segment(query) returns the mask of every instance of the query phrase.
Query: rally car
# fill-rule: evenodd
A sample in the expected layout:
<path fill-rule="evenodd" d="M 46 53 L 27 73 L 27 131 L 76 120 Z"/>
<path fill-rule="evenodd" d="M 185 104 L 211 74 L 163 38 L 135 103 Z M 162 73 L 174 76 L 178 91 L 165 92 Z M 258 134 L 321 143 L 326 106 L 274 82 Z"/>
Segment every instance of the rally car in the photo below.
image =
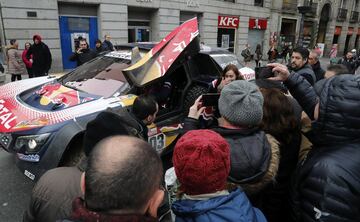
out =
<path fill-rule="evenodd" d="M 171 94 L 165 104 L 162 104 L 155 123 L 149 127 L 149 143 L 163 156 L 169 155 L 170 149 L 176 140 L 182 127 L 182 121 L 188 110 L 198 96 L 206 92 L 211 81 L 219 76 L 226 65 L 231 63 L 237 65 L 246 78 L 256 77 L 251 69 L 242 67 L 234 54 L 221 49 L 208 48 L 200 50 L 196 17 L 184 23 L 158 43 L 130 44 L 119 47 L 117 51 L 104 54 L 81 66 L 60 78 L 50 76 L 30 79 L 9 83 L 0 87 L 0 147 L 16 155 L 16 162 L 18 166 L 26 176 L 33 180 L 37 180 L 45 171 L 55 167 L 74 164 L 82 151 L 82 138 L 87 123 L 96 117 L 98 113 L 108 108 L 122 109 L 130 107 L 137 95 L 143 93 L 148 89 L 165 81 L 171 80 L 172 84 Z"/>

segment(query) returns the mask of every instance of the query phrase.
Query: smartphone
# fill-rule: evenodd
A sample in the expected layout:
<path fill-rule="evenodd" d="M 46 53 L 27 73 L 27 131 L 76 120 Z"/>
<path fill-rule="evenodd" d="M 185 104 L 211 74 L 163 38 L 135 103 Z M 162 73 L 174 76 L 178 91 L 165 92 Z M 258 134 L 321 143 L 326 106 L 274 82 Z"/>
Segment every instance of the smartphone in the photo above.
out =
<path fill-rule="evenodd" d="M 270 67 L 265 66 L 261 67 L 256 67 L 255 70 L 255 75 L 256 79 L 265 79 L 271 77 L 275 76 L 274 75 L 272 72 L 272 68 Z"/>
<path fill-rule="evenodd" d="M 214 106 L 218 106 L 218 102 L 220 95 L 220 93 L 206 93 L 208 94 L 203 94 L 202 97 L 202 106 L 207 106 L 205 107 Z"/>

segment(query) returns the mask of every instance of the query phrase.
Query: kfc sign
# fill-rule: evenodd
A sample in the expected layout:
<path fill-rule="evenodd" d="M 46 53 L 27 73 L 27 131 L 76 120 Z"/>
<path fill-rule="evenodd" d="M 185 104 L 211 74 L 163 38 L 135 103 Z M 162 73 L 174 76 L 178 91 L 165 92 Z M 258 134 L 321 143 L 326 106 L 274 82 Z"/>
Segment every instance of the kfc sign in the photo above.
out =
<path fill-rule="evenodd" d="M 218 16 L 218 27 L 223 28 L 238 28 L 239 24 L 239 17 L 237 16 Z"/>
<path fill-rule="evenodd" d="M 266 19 L 250 18 L 249 21 L 249 29 L 256 29 L 265 30 L 267 27 L 267 21 Z"/>

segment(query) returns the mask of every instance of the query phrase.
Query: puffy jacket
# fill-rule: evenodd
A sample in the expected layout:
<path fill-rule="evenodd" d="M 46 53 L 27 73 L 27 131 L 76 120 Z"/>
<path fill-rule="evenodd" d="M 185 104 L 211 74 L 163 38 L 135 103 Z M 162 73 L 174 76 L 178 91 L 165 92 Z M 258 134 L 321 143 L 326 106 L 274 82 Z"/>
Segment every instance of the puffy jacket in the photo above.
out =
<path fill-rule="evenodd" d="M 292 94 L 299 102 L 310 117 L 313 117 L 314 108 L 318 101 L 320 101 L 319 110 L 319 116 L 317 120 L 313 122 L 312 127 L 313 135 L 312 142 L 314 146 L 305 159 L 298 168 L 292 188 L 292 201 L 293 215 L 297 221 L 348 221 L 359 221 L 360 215 L 360 111 L 360 76 L 348 75 L 335 76 L 326 80 L 319 95 L 319 100 L 314 90 L 303 78 L 296 73 L 292 73 L 285 82 Z"/>
<path fill-rule="evenodd" d="M 229 129 L 221 127 L 215 127 L 211 129 L 223 136 L 230 145 L 231 168 L 228 180 L 233 183 L 241 186 L 249 197 L 251 200 L 251 195 L 256 193 L 263 189 L 265 186 L 275 178 L 278 169 L 279 161 L 279 149 L 278 142 L 272 137 L 266 134 L 262 131 L 256 128 L 250 129 Z M 198 129 L 198 120 L 190 118 L 185 118 L 184 125 L 184 131 Z"/>
<path fill-rule="evenodd" d="M 259 209 L 253 207 L 243 191 L 238 189 L 226 195 L 220 196 L 208 199 L 209 200 L 179 200 L 174 202 L 172 206 L 172 210 L 176 216 L 176 222 L 195 222 L 199 221 L 204 222 L 216 221 L 253 222 L 266 222 L 265 217 Z"/>
<path fill-rule="evenodd" d="M 22 59 L 21 52 L 15 48 L 11 47 L 12 48 L 9 48 L 7 52 L 8 58 L 8 73 L 11 74 L 25 74 L 26 72 L 25 64 L 23 63 Z"/>
<path fill-rule="evenodd" d="M 316 77 L 314 72 L 311 66 L 308 63 L 306 64 L 301 68 L 296 70 L 293 70 L 298 74 L 302 76 L 313 86 L 316 81 Z"/>

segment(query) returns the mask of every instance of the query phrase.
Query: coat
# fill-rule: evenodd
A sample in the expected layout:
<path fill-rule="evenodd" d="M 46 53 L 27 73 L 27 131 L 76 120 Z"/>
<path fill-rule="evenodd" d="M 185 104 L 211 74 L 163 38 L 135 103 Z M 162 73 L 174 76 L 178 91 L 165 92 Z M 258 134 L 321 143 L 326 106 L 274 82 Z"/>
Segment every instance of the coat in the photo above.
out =
<path fill-rule="evenodd" d="M 112 43 L 110 41 L 104 40 L 102 44 L 103 50 L 104 51 L 114 51 L 114 47 Z"/>
<path fill-rule="evenodd" d="M 312 64 L 312 68 L 316 77 L 316 82 L 322 79 L 324 79 L 325 72 L 326 71 L 322 69 L 321 66 L 320 61 L 319 61 L 313 65 Z"/>
<path fill-rule="evenodd" d="M 51 68 L 52 58 L 50 51 L 47 45 L 42 42 L 38 43 L 40 44 L 33 44 L 29 49 L 26 55 L 27 58 L 30 59 L 32 55 L 33 62 L 32 66 L 33 72 L 35 77 L 40 76 L 42 76 L 49 72 L 50 68 Z"/>
<path fill-rule="evenodd" d="M 96 53 L 90 49 L 88 48 L 89 49 L 85 49 L 81 50 L 81 53 L 74 52 L 70 57 L 69 60 L 72 61 L 76 61 L 77 65 L 78 66 L 79 66 L 87 62 L 96 57 Z"/>
<path fill-rule="evenodd" d="M 10 47 L 7 52 L 8 60 L 8 73 L 11 74 L 19 75 L 26 74 L 26 70 L 25 65 L 22 60 L 22 56 L 20 51 L 17 49 L 13 47 Z"/>
<path fill-rule="evenodd" d="M 71 206 L 73 199 L 82 195 L 80 187 L 81 170 L 76 167 L 59 167 L 48 171 L 40 178 L 33 189 L 29 205 L 23 216 L 23 222 L 33 222 L 37 221 L 48 222 L 52 222 L 58 219 L 69 217 L 71 214 Z"/>
<path fill-rule="evenodd" d="M 229 182 L 241 186 L 249 197 L 251 199 L 253 194 L 255 194 L 262 190 L 263 188 L 275 178 L 278 169 L 279 159 L 279 148 L 278 143 L 274 138 L 255 128 L 251 129 L 228 129 L 221 127 L 214 127 L 210 129 L 218 133 L 225 138 L 230 145 L 230 151 L 231 167 L 228 179 Z M 191 118 L 185 118 L 184 125 L 184 131 L 199 129 L 199 121 Z"/>
<path fill-rule="evenodd" d="M 28 58 L 26 57 L 28 50 L 29 49 L 24 49 L 22 53 L 22 59 L 26 66 L 26 68 L 32 68 L 32 64 Z M 30 59 L 32 59 L 32 55 L 31 54 Z"/>
<path fill-rule="evenodd" d="M 245 222 L 266 222 L 265 217 L 259 209 L 253 207 L 243 191 L 238 189 L 226 195 L 220 196 L 208 199 L 209 200 L 179 200 L 174 202 L 172 206 L 172 210 L 176 216 L 176 222 L 208 222 L 212 221 Z"/>
<path fill-rule="evenodd" d="M 312 85 L 314 85 L 316 81 L 316 77 L 314 72 L 311 66 L 309 65 L 311 64 L 306 63 L 304 66 L 299 69 L 293 70 L 294 71 L 298 74 L 302 76 Z"/>
<path fill-rule="evenodd" d="M 358 221 L 360 217 L 360 139 L 359 137 L 360 133 L 360 76 L 348 75 L 343 75 L 335 76 L 326 80 L 320 93 L 318 99 L 314 90 L 307 81 L 296 73 L 292 73 L 285 82 L 291 93 L 299 102 L 310 118 L 314 119 L 314 108 L 319 101 L 319 116 L 317 120 L 313 121 L 312 125 L 313 137 L 310 139 L 314 146 L 297 169 L 296 176 L 292 185 L 292 210 L 294 219 L 298 221 L 324 221 L 328 222 L 337 221 Z"/>

